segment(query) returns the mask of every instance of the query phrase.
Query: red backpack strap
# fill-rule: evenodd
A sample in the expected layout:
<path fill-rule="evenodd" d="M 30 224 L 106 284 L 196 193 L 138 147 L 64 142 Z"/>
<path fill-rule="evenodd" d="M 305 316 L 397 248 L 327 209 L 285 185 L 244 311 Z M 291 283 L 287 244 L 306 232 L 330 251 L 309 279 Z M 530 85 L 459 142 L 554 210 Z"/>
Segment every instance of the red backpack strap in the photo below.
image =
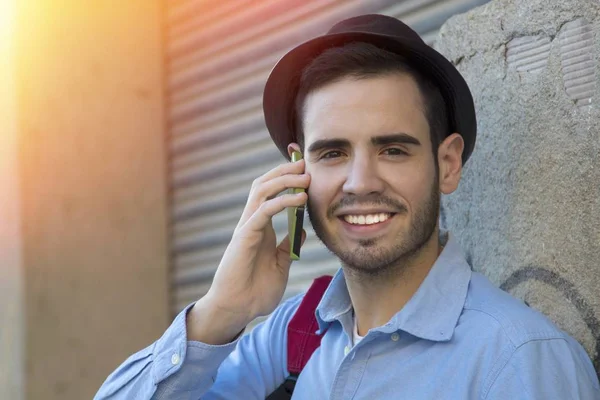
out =
<path fill-rule="evenodd" d="M 305 295 L 289 324 L 287 330 L 287 364 L 288 372 L 293 375 L 298 375 L 302 370 L 316 349 L 320 346 L 322 335 L 317 335 L 318 324 L 315 315 L 316 309 L 324 293 L 332 279 L 332 276 L 325 275 L 315 279 Z"/>
<path fill-rule="evenodd" d="M 331 276 L 321 276 L 313 281 L 311 286 L 305 295 L 289 324 L 287 330 L 287 367 L 290 374 L 280 386 L 265 399 L 268 400 L 291 400 L 297 378 L 300 373 L 316 349 L 320 346 L 321 338 L 323 334 L 319 335 L 315 333 L 318 327 L 315 315 L 316 309 L 320 301 L 332 278 Z"/>

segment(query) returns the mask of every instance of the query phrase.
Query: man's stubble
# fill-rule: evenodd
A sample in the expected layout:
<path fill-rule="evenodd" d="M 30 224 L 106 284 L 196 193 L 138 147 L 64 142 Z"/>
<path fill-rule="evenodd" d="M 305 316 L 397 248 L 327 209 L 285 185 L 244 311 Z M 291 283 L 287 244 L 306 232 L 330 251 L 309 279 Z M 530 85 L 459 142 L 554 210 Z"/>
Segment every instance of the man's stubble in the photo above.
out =
<path fill-rule="evenodd" d="M 415 211 L 408 230 L 400 231 L 392 244 L 381 245 L 382 238 L 359 240 L 353 249 L 342 249 L 340 243 L 333 238 L 331 232 L 327 232 L 326 228 L 309 196 L 307 207 L 308 215 L 316 235 L 323 243 L 341 262 L 347 272 L 369 279 L 378 279 L 403 273 L 406 267 L 428 242 L 436 231 L 440 210 L 439 178 L 436 172 L 427 200 Z M 354 195 L 347 195 L 327 210 L 327 219 L 332 220 L 337 217 L 332 215 L 339 207 L 364 204 L 369 206 L 378 205 L 384 205 L 398 211 L 394 218 L 406 218 L 408 214 L 407 208 L 401 203 L 383 195 L 359 197 Z"/>

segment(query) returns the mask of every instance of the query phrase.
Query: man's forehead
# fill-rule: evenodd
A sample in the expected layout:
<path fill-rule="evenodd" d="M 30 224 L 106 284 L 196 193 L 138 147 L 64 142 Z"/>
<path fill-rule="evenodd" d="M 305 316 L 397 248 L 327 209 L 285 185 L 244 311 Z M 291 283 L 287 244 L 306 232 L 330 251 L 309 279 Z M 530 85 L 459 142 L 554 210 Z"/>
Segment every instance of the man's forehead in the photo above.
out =
<path fill-rule="evenodd" d="M 305 124 L 312 125 L 313 130 L 323 125 L 331 128 L 344 127 L 348 124 L 354 124 L 358 121 L 372 125 L 381 125 L 381 129 L 386 129 L 385 125 L 395 124 L 414 118 L 415 114 L 423 114 L 423 103 L 421 93 L 417 86 L 407 81 L 395 76 L 371 78 L 336 82 L 311 92 L 306 98 L 303 104 L 303 119 Z"/>
<path fill-rule="evenodd" d="M 392 98 L 406 102 L 422 104 L 422 95 L 417 82 L 412 75 L 402 72 L 391 72 L 362 77 L 350 76 L 341 77 L 311 90 L 306 96 L 303 105 L 306 109 L 307 103 L 313 105 L 319 109 L 326 107 L 337 108 L 342 104 L 350 103 L 351 105 L 354 101 L 367 100 L 371 100 L 376 93 L 387 98 Z"/>

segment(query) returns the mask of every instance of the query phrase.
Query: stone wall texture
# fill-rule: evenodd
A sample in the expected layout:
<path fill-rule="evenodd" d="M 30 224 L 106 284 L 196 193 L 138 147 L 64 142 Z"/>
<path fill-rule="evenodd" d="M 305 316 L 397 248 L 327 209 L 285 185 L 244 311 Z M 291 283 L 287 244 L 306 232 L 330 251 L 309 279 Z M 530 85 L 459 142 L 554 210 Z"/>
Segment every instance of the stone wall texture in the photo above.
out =
<path fill-rule="evenodd" d="M 459 190 L 443 199 L 442 225 L 452 230 L 460 240 L 474 269 L 485 274 L 496 284 L 545 314 L 582 343 L 600 372 L 600 83 L 600 2 L 596 0 L 495 0 L 468 13 L 454 17 L 442 28 L 436 47 L 452 61 L 466 78 L 474 95 L 478 118 L 478 138 L 474 153 L 466 165 Z"/>

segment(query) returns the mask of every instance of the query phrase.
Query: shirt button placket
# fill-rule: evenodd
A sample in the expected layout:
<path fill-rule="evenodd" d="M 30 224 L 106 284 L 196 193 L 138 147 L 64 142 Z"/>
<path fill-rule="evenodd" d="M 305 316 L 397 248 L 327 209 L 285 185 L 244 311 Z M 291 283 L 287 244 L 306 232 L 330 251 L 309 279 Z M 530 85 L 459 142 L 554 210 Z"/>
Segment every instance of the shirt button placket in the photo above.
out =
<path fill-rule="evenodd" d="M 366 368 L 366 361 L 368 357 L 366 357 L 366 347 L 362 345 L 357 348 L 352 349 L 350 357 L 343 362 L 346 366 L 345 370 L 347 375 L 346 382 L 343 388 L 343 396 L 340 398 L 347 399 L 352 399 L 356 396 L 358 388 Z"/>

